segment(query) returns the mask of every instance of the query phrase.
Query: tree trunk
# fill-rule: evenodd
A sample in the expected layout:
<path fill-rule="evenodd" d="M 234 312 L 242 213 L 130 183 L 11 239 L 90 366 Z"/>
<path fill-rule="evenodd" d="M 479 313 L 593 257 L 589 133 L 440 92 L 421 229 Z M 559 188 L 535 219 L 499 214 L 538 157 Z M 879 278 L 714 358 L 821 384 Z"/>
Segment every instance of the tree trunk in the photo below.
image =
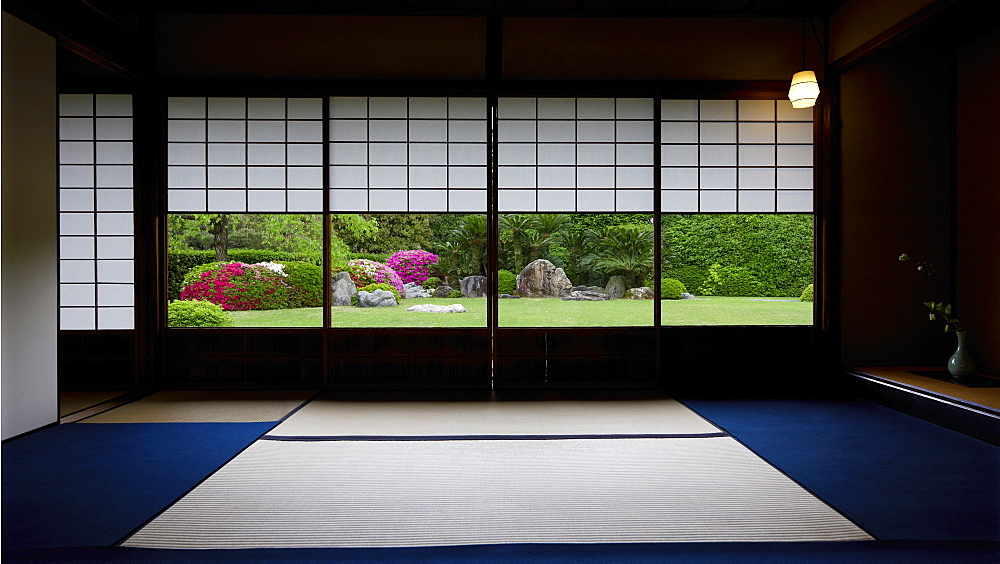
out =
<path fill-rule="evenodd" d="M 209 233 L 213 235 L 213 248 L 216 254 L 216 262 L 224 262 L 228 261 L 228 252 L 229 218 L 228 214 L 219 214 L 216 218 L 212 220 Z"/>

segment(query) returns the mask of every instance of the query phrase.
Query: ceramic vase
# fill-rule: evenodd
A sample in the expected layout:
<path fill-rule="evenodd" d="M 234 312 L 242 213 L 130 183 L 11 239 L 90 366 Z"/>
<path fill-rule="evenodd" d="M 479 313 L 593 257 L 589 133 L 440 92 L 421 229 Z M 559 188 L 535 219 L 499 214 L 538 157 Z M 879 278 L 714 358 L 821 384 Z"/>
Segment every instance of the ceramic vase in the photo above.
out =
<path fill-rule="evenodd" d="M 956 378 L 967 377 L 973 375 L 976 369 L 975 362 L 968 353 L 965 342 L 966 336 L 966 331 L 956 332 L 957 340 L 957 349 L 950 358 L 948 362 L 948 370 L 951 375 Z"/>

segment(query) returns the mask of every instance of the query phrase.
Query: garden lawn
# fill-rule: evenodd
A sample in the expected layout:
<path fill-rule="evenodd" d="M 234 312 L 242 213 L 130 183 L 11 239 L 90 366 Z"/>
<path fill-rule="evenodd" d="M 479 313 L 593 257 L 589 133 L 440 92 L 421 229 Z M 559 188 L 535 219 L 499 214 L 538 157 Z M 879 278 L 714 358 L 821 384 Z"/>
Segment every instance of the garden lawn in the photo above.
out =
<path fill-rule="evenodd" d="M 633 326 L 650 326 L 653 321 L 653 302 L 648 300 L 616 300 L 597 302 L 577 302 L 554 299 L 523 299 L 499 299 L 499 325 L 505 327 Z M 661 300 L 663 325 L 810 325 L 813 319 L 813 302 L 800 302 L 794 298 L 700 297 L 694 300 Z M 395 327 L 485 327 L 487 299 L 478 298 L 428 298 L 403 300 L 398 307 L 382 308 L 334 307 L 331 312 L 332 328 Z M 322 307 L 278 310 L 230 312 L 236 327 L 318 327 L 322 325 Z M 439 314 L 407 312 L 405 308 L 420 304 L 451 305 L 459 303 L 469 311 L 463 314 Z"/>

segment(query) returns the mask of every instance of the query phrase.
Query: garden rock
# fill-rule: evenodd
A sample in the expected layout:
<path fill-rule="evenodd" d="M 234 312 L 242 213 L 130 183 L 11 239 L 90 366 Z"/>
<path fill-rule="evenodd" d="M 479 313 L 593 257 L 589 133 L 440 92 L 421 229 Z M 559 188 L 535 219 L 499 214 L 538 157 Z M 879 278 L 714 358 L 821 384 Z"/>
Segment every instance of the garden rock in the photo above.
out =
<path fill-rule="evenodd" d="M 486 282 L 486 276 L 474 275 L 460 279 L 460 288 L 463 297 L 476 298 L 485 297 L 487 287 Z"/>
<path fill-rule="evenodd" d="M 572 285 L 562 268 L 556 268 L 550 261 L 543 259 L 537 259 L 523 268 L 516 278 L 516 291 L 519 296 L 536 298 L 543 297 L 562 297 L 572 290 Z"/>
<path fill-rule="evenodd" d="M 417 298 L 427 298 L 431 297 L 431 293 L 416 283 L 409 282 L 404 284 L 404 298 L 408 299 Z"/>
<path fill-rule="evenodd" d="M 413 312 L 440 313 L 467 313 L 467 310 L 460 304 L 445 305 L 427 304 L 422 304 L 409 307 L 404 311 Z"/>
<path fill-rule="evenodd" d="M 561 299 L 567 301 L 602 301 L 610 299 L 608 295 L 604 293 L 591 290 L 574 290 L 567 295 L 562 297 Z"/>
<path fill-rule="evenodd" d="M 499 293 L 498 298 L 503 299 L 518 299 L 521 297 L 520 296 L 509 294 L 500 294 Z"/>
<path fill-rule="evenodd" d="M 639 287 L 637 288 L 632 288 L 627 291 L 626 296 L 629 299 L 654 299 L 654 293 L 652 289 L 648 287 Z"/>
<path fill-rule="evenodd" d="M 693 295 L 689 293 L 681 293 L 681 299 L 695 299 L 697 298 Z"/>
<path fill-rule="evenodd" d="M 352 297 L 358 293 L 356 286 L 347 272 L 340 272 L 334 279 L 332 285 L 332 305 L 337 306 L 350 306 L 352 302 Z"/>
<path fill-rule="evenodd" d="M 389 291 L 380 289 L 370 293 L 365 291 L 358 292 L 358 303 L 360 307 L 392 307 L 397 305 L 395 295 Z"/>
<path fill-rule="evenodd" d="M 573 287 L 571 291 L 591 291 L 600 293 L 604 293 L 605 289 L 603 287 L 595 286 L 591 286 L 579 285 Z"/>
<path fill-rule="evenodd" d="M 449 298 L 453 288 L 447 285 L 442 285 L 435 289 L 432 296 L 436 298 Z"/>
<path fill-rule="evenodd" d="M 611 276 L 608 283 L 604 289 L 604 293 L 608 294 L 611 299 L 619 299 L 624 297 L 626 292 L 624 277 L 620 276 Z"/>

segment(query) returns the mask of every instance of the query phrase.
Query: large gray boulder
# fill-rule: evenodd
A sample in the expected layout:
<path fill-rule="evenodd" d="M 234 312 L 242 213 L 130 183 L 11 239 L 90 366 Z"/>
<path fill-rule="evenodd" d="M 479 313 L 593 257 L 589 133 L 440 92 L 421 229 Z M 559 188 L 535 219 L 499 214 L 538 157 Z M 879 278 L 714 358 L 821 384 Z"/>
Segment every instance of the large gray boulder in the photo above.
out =
<path fill-rule="evenodd" d="M 610 299 L 608 295 L 604 293 L 591 290 L 574 290 L 567 295 L 562 297 L 561 299 L 567 301 L 602 301 Z"/>
<path fill-rule="evenodd" d="M 358 293 L 356 286 L 347 272 L 341 272 L 334 277 L 332 284 L 332 305 L 337 306 L 350 306 L 352 303 L 352 297 Z"/>
<path fill-rule="evenodd" d="M 626 289 L 623 276 L 611 276 L 608 283 L 605 287 L 604 292 L 609 295 L 610 299 L 619 299 L 625 297 Z"/>
<path fill-rule="evenodd" d="M 409 307 L 404 311 L 411 312 L 442 313 L 467 313 L 467 310 L 460 304 L 445 305 L 427 304 L 422 304 Z"/>
<path fill-rule="evenodd" d="M 523 297 L 561 297 L 569 293 L 572 289 L 572 284 L 561 268 L 556 268 L 550 261 L 543 259 L 538 259 L 525 266 L 516 278 L 516 293 Z"/>
<path fill-rule="evenodd" d="M 474 275 L 460 279 L 460 289 L 463 296 L 464 297 L 476 298 L 485 297 L 487 286 L 487 281 L 485 276 L 478 275 Z"/>
<path fill-rule="evenodd" d="M 395 296 L 392 292 L 385 290 L 378 289 L 372 292 L 361 291 L 357 293 L 359 307 L 393 307 L 397 305 Z"/>
<path fill-rule="evenodd" d="M 404 292 L 403 297 L 407 299 L 418 298 L 427 298 L 431 297 L 431 293 L 418 284 L 410 282 L 404 283 Z"/>
<path fill-rule="evenodd" d="M 627 291 L 626 296 L 629 299 L 654 299 L 654 293 L 652 289 L 648 287 L 638 287 L 636 288 L 632 288 Z"/>
<path fill-rule="evenodd" d="M 431 297 L 438 298 L 449 298 L 453 288 L 447 285 L 443 285 L 436 288 Z"/>

